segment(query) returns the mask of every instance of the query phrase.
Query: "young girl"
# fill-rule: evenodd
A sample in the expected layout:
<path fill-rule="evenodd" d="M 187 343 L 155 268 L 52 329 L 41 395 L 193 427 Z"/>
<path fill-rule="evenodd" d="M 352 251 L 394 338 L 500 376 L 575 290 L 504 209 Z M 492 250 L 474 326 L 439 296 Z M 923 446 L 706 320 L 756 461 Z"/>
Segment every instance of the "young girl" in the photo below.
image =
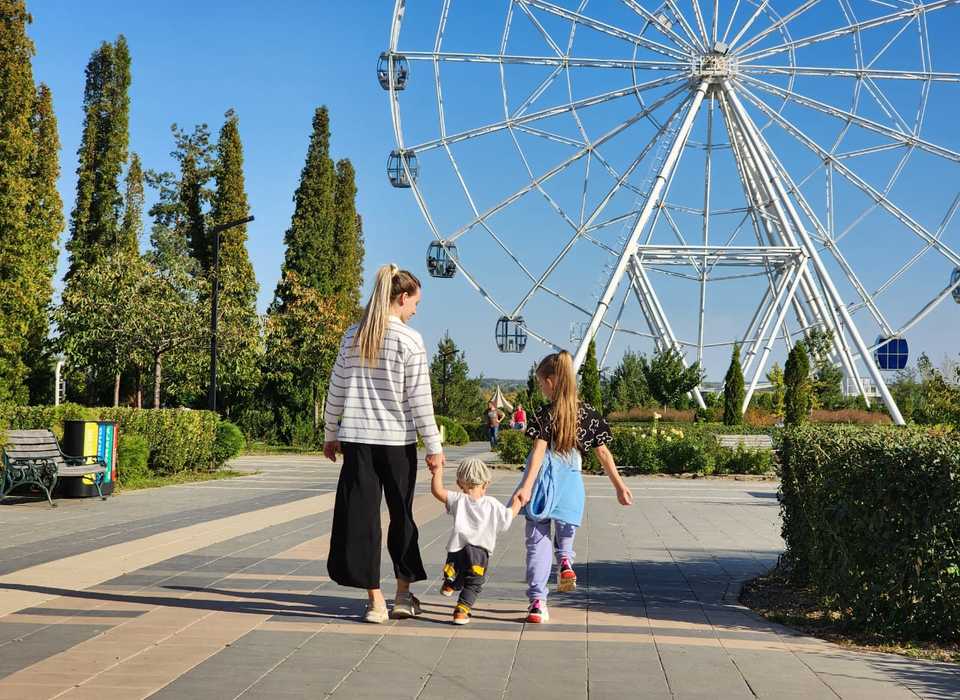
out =
<path fill-rule="evenodd" d="M 529 605 L 527 623 L 545 623 L 550 618 L 546 604 L 548 581 L 552 566 L 551 549 L 555 550 L 558 564 L 558 593 L 576 589 L 576 575 L 572 567 L 574 556 L 573 541 L 582 517 L 585 494 L 581 475 L 582 454 L 592 449 L 617 492 L 618 501 L 624 506 L 632 504 L 632 493 L 622 480 L 607 445 L 612 439 L 608 423 L 595 408 L 578 400 L 576 379 L 571 354 L 562 351 L 543 358 L 536 371 L 538 383 L 549 403 L 536 410 L 530 418 L 526 433 L 534 442 L 518 492 L 521 502 L 526 505 L 526 562 Z M 535 484 L 541 493 L 550 490 L 548 513 L 537 513 L 538 520 L 530 515 L 545 502 L 539 496 L 532 505 L 530 496 L 535 496 Z M 536 482 L 545 463 L 549 462 L 549 484 Z M 555 539 L 551 542 L 551 524 Z"/>

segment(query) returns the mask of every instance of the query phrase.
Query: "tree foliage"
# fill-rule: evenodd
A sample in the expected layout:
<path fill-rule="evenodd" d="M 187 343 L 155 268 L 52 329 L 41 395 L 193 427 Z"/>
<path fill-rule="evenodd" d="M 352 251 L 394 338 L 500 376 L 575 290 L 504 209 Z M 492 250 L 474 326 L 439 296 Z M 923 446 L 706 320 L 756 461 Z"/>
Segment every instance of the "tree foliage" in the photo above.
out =
<path fill-rule="evenodd" d="M 824 328 L 814 328 L 806 333 L 804 342 L 809 358 L 812 362 L 811 388 L 814 407 L 835 408 L 844 404 L 842 381 L 844 372 L 831 360 L 830 355 L 834 346 L 834 336 L 832 331 Z"/>
<path fill-rule="evenodd" d="M 114 43 L 104 42 L 93 53 L 87 65 L 84 95 L 84 122 L 78 158 L 76 203 L 70 219 L 70 239 L 67 244 L 70 258 L 67 282 L 81 269 L 116 248 L 120 242 L 123 198 L 120 189 L 120 176 L 127 160 L 129 109 L 129 89 L 131 82 L 131 63 L 129 50 L 125 37 L 121 34 Z"/>
<path fill-rule="evenodd" d="M 704 374 L 698 361 L 688 367 L 684 367 L 684 359 L 682 354 L 674 348 L 666 348 L 655 353 L 651 360 L 641 357 L 641 366 L 646 383 L 653 398 L 663 407 L 674 404 L 686 394 L 695 388 L 702 382 Z"/>
<path fill-rule="evenodd" d="M 807 352 L 803 342 L 797 342 L 790 352 L 784 370 L 785 393 L 784 398 L 784 415 L 785 423 L 789 425 L 798 425 L 806 421 L 812 408 L 811 397 L 810 365 Z"/>
<path fill-rule="evenodd" d="M 607 411 L 627 411 L 633 408 L 643 406 L 649 402 L 651 397 L 643 370 L 643 360 L 641 356 L 627 349 L 619 365 L 614 370 L 607 384 L 607 392 L 606 405 Z"/>
<path fill-rule="evenodd" d="M 25 32 L 31 19 L 22 0 L 0 0 L 0 400 L 24 403 L 28 400 L 27 377 L 29 369 L 24 359 L 31 322 L 31 311 L 36 305 L 32 296 L 27 257 L 32 247 L 28 211 L 31 201 L 30 169 L 35 150 L 31 120 L 34 112 L 35 94 L 31 63 L 35 48 Z"/>
<path fill-rule="evenodd" d="M 743 421 L 743 404 L 745 397 L 745 391 L 744 378 L 740 360 L 740 343 L 734 343 L 731 359 L 724 381 L 724 400 L 723 423 L 727 425 L 740 425 Z"/>
<path fill-rule="evenodd" d="M 483 413 L 484 399 L 480 379 L 471 379 L 465 354 L 447 333 L 439 342 L 430 365 L 431 386 L 435 412 L 440 415 L 461 419 L 474 419 Z"/>
<path fill-rule="evenodd" d="M 125 183 L 125 189 L 123 215 L 120 237 L 120 248 L 131 251 L 139 251 L 139 241 L 143 231 L 143 214 L 145 198 L 144 185 L 144 174 L 140 158 L 136 152 L 131 155 Z"/>
<path fill-rule="evenodd" d="M 776 416 L 783 417 L 784 413 L 785 389 L 784 369 L 775 361 L 767 374 L 767 378 L 771 385 L 771 408 Z"/>
<path fill-rule="evenodd" d="M 342 302 L 345 310 L 350 314 L 359 309 L 362 280 L 364 251 L 360 218 L 356 210 L 356 200 L 357 190 L 353 165 L 347 158 L 337 161 L 336 167 L 335 216 L 333 237 L 335 256 L 339 263 L 336 272 L 336 285 L 334 293 Z"/>
<path fill-rule="evenodd" d="M 580 369 L 580 387 L 579 391 L 581 399 L 600 411 L 604 410 L 599 370 L 597 362 L 596 349 L 596 340 L 591 340 L 583 363 Z"/>

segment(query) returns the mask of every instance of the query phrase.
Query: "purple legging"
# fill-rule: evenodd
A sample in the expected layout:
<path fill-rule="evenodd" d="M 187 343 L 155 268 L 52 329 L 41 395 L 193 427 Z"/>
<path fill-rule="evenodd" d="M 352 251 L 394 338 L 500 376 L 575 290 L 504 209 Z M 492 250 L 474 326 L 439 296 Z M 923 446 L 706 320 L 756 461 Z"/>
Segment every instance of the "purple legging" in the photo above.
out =
<path fill-rule="evenodd" d="M 537 522 L 526 520 L 525 536 L 526 540 L 526 569 L 528 586 L 527 593 L 531 601 L 535 599 L 546 600 L 548 593 L 547 586 L 552 567 L 554 550 L 558 564 L 564 556 L 572 565 L 575 555 L 572 548 L 577 526 L 559 521 L 549 521 Z M 555 541 L 551 541 L 551 523 L 555 530 Z"/>

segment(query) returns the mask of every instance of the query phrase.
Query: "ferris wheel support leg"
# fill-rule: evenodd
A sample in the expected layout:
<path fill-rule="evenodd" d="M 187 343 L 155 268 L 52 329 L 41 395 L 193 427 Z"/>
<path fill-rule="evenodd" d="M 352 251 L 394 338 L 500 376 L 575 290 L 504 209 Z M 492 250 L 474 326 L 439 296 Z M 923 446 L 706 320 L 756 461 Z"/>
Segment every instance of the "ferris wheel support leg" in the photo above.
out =
<path fill-rule="evenodd" d="M 613 271 L 574 357 L 574 368 L 578 371 L 583 362 L 590 342 L 594 337 L 607 311 L 636 248 L 639 238 L 656 206 L 660 203 L 667 183 L 679 159 L 684 146 L 688 139 L 695 119 L 709 86 L 709 80 L 702 80 L 692 97 L 690 106 L 679 129 L 675 140 L 658 174 L 631 234 L 625 243 L 616 266 Z"/>
<path fill-rule="evenodd" d="M 635 256 L 631 256 L 631 278 L 635 293 L 642 306 L 645 302 L 657 321 L 661 336 L 661 349 L 672 348 L 681 354 L 681 360 L 684 366 L 688 365 L 682 353 L 682 348 L 677 340 L 666 314 L 652 285 L 643 267 Z M 700 408 L 706 409 L 706 405 L 699 387 L 696 387 L 689 393 Z"/>
<path fill-rule="evenodd" d="M 797 287 L 802 277 L 806 263 L 805 259 L 800 261 L 790 280 L 787 296 L 778 313 L 776 321 L 766 340 L 766 343 L 749 388 L 745 395 L 741 411 L 745 413 L 755 390 L 783 322 L 790 307 L 789 300 L 795 295 Z M 784 277 L 790 278 L 791 274 Z"/>
<path fill-rule="evenodd" d="M 790 287 L 794 274 L 781 274 L 777 281 L 771 301 L 766 307 L 745 356 L 742 371 L 744 375 L 748 375 L 754 362 L 757 358 L 766 336 L 771 322 L 778 310 L 783 303 L 788 309 L 793 296 L 787 297 L 787 292 Z M 763 369 L 762 362 L 758 372 Z"/>
<path fill-rule="evenodd" d="M 753 144 L 761 165 L 777 193 L 802 241 L 802 245 L 812 262 L 825 291 L 830 298 L 831 306 L 838 312 L 843 323 L 850 334 L 863 362 L 876 385 L 895 424 L 903 425 L 905 422 L 890 391 L 865 342 L 860 334 L 802 222 L 772 164 L 766 150 L 766 145 L 736 94 L 730 87 L 725 85 L 724 90 L 744 130 L 744 134 Z"/>

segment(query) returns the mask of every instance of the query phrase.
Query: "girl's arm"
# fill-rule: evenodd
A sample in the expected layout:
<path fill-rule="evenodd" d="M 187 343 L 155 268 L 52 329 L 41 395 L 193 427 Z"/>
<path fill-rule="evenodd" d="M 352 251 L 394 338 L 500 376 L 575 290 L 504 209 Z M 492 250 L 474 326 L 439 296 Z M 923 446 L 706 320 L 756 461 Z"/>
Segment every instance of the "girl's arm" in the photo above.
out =
<path fill-rule="evenodd" d="M 332 461 L 336 461 L 336 454 L 339 449 L 338 437 L 339 421 L 343 412 L 345 397 L 343 392 L 344 352 L 345 340 L 342 341 L 331 375 L 326 400 L 324 406 L 324 455 Z"/>
<path fill-rule="evenodd" d="M 624 482 L 617 468 L 612 455 L 606 445 L 602 445 L 593 450 L 598 459 L 605 473 L 610 480 L 616 490 L 618 499 L 621 505 L 631 505 L 633 501 L 632 492 Z"/>
<path fill-rule="evenodd" d="M 448 493 L 443 484 L 443 467 L 431 468 L 432 475 L 431 484 L 431 493 L 437 500 L 446 505 L 448 498 Z"/>
<path fill-rule="evenodd" d="M 548 445 L 546 441 L 541 439 L 535 439 L 528 465 L 524 473 L 524 477 L 518 491 L 522 504 L 529 502 L 533 486 L 541 468 L 546 451 Z"/>

